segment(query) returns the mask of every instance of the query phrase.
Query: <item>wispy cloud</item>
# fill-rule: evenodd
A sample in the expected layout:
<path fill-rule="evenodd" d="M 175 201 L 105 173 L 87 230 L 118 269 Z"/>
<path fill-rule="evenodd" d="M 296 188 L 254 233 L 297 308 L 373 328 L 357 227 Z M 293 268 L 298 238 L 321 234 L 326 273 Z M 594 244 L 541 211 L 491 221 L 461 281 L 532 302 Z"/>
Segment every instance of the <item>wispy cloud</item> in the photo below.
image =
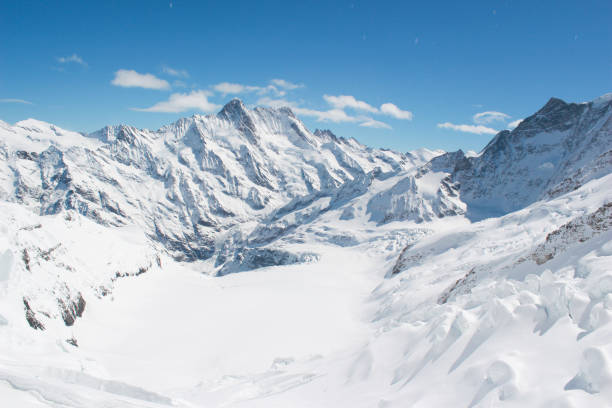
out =
<path fill-rule="evenodd" d="M 511 116 L 501 112 L 493 111 L 487 111 L 485 112 L 478 113 L 473 116 L 474 123 L 484 125 L 489 124 L 495 122 L 501 122 L 505 121 L 511 117 Z"/>
<path fill-rule="evenodd" d="M 189 93 L 175 93 L 171 94 L 168 100 L 156 103 L 156 104 L 148 108 L 133 108 L 133 110 L 145 112 L 153 112 L 176 113 L 192 110 L 198 110 L 207 113 L 213 112 L 221 108 L 221 106 L 213 103 L 208 100 L 208 97 L 212 95 L 204 90 L 196 90 Z"/>
<path fill-rule="evenodd" d="M 20 99 L 10 98 L 2 98 L 4 99 L 0 99 L 0 103 L 8 103 L 27 104 L 32 105 L 33 103 L 29 101 Z"/>
<path fill-rule="evenodd" d="M 268 85 L 264 86 L 247 85 L 236 83 L 224 82 L 213 85 L 212 89 L 217 92 L 222 94 L 222 96 L 243 94 L 255 92 L 258 94 L 262 95 L 271 93 L 280 96 L 284 96 L 289 91 L 303 87 L 301 84 L 295 84 L 282 79 L 272 79 Z"/>
<path fill-rule="evenodd" d="M 163 66 L 162 68 L 162 72 L 168 75 L 178 77 L 184 78 L 188 78 L 189 76 L 188 72 L 185 70 L 180 70 L 172 68 L 167 66 Z"/>
<path fill-rule="evenodd" d="M 304 85 L 302 84 L 298 84 L 292 83 L 283 79 L 271 79 L 270 83 L 280 88 L 288 90 L 293 90 L 295 89 L 304 87 Z"/>
<path fill-rule="evenodd" d="M 326 94 L 323 97 L 325 101 L 335 109 L 350 109 L 367 112 L 374 114 L 380 114 L 390 116 L 396 119 L 405 120 L 412 120 L 413 116 L 412 112 L 400 109 L 394 103 L 383 103 L 379 109 L 366 102 L 361 100 L 357 100 L 353 95 L 341 95 L 335 96 Z M 381 124 L 388 126 L 382 122 L 368 120 L 361 125 L 363 126 L 384 128 Z"/>
<path fill-rule="evenodd" d="M 323 96 L 324 100 L 334 108 L 337 109 L 352 108 L 350 109 L 365 111 L 372 113 L 378 113 L 378 109 L 363 101 L 357 100 L 354 96 L 348 95 L 341 95 L 335 96 L 327 94 Z"/>
<path fill-rule="evenodd" d="M 125 87 L 136 87 L 148 89 L 163 90 L 170 89 L 170 84 L 165 80 L 158 78 L 150 73 L 142 74 L 132 70 L 121 69 L 115 72 L 115 77 L 110 83 L 116 86 Z"/>
<path fill-rule="evenodd" d="M 342 109 L 333 109 L 325 111 L 316 110 L 305 108 L 295 107 L 291 109 L 296 113 L 296 114 L 309 117 L 315 117 L 317 121 L 326 122 L 342 123 L 347 122 L 359 122 L 361 119 L 357 117 L 349 115 Z"/>
<path fill-rule="evenodd" d="M 511 122 L 507 124 L 507 128 L 509 129 L 513 129 L 517 127 L 523 120 L 524 119 L 518 119 L 516 120 Z"/>
<path fill-rule="evenodd" d="M 223 96 L 230 95 L 242 94 L 252 92 L 261 91 L 266 88 L 264 88 L 257 86 L 251 86 L 235 83 L 224 82 L 211 86 L 215 91 L 221 93 Z"/>
<path fill-rule="evenodd" d="M 72 55 L 65 57 L 57 57 L 57 61 L 62 64 L 72 63 L 76 63 L 86 67 L 88 65 L 81 57 L 76 54 L 72 54 Z"/>
<path fill-rule="evenodd" d="M 444 122 L 446 123 L 441 123 L 437 124 L 437 127 L 447 129 L 468 133 L 479 134 L 488 134 L 493 135 L 499 132 L 494 129 L 481 125 L 454 124 L 449 122 Z"/>
<path fill-rule="evenodd" d="M 397 119 L 406 120 L 412 120 L 413 116 L 412 112 L 408 111 L 402 110 L 395 105 L 391 103 L 385 103 L 381 105 L 380 110 L 382 113 L 393 117 Z"/>
<path fill-rule="evenodd" d="M 375 120 L 371 118 L 359 124 L 359 126 L 364 127 L 376 128 L 385 129 L 391 129 L 393 128 L 389 125 L 383 122 Z"/>

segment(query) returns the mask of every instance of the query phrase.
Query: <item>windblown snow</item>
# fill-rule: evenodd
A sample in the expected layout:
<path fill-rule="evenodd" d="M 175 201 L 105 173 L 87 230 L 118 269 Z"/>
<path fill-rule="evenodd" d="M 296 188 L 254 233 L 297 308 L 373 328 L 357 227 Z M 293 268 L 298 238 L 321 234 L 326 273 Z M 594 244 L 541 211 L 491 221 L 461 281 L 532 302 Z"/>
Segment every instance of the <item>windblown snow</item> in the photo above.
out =
<path fill-rule="evenodd" d="M 187 117 L 153 132 L 119 125 L 84 135 L 31 119 L 11 125 L 0 121 L 0 399 L 6 407 L 612 407 L 612 99 L 605 95 L 590 103 L 572 104 L 554 98 L 513 130 L 500 132 L 479 154 L 422 150 L 405 153 L 367 147 L 326 130 L 309 131 L 290 109 L 247 108 L 238 100 L 231 101 L 216 115 Z"/>

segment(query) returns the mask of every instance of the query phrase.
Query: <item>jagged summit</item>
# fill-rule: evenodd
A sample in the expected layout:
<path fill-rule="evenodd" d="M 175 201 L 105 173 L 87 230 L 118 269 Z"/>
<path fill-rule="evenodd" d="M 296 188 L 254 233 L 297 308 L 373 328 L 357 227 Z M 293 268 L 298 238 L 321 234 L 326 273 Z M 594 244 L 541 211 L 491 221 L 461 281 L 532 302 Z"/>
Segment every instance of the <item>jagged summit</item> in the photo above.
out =
<path fill-rule="evenodd" d="M 248 115 L 248 110 L 242 101 L 238 98 L 234 98 L 225 104 L 218 114 L 221 117 L 231 120 L 231 118 L 238 116 Z"/>
<path fill-rule="evenodd" d="M 240 98 L 234 98 L 227 103 L 223 107 L 217 114 L 217 116 L 231 121 L 247 117 L 253 112 L 265 112 L 277 115 L 290 117 L 297 120 L 297 118 L 289 106 L 285 106 L 276 108 L 257 106 L 252 109 L 249 109 Z"/>
<path fill-rule="evenodd" d="M 553 97 L 551 97 L 548 101 L 538 112 L 538 113 L 542 113 L 564 107 L 569 104 L 563 100 L 559 98 Z"/>

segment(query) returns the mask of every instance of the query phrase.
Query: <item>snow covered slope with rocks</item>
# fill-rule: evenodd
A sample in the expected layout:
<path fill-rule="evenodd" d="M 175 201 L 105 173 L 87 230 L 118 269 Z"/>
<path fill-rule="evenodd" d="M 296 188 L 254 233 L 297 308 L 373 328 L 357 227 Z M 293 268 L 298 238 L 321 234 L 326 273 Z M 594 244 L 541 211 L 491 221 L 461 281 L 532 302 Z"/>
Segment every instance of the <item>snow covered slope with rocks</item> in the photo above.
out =
<path fill-rule="evenodd" d="M 555 98 L 511 132 L 500 132 L 479 155 L 423 151 L 404 154 L 368 148 L 325 131 L 308 132 L 289 109 L 248 109 L 234 99 L 218 115 L 189 117 L 156 131 L 113 126 L 86 136 L 32 120 L 0 126 L 0 399 L 9 406 L 30 407 L 492 407 L 607 407 L 612 405 L 612 167 L 611 97 L 605 96 L 587 104 L 568 104 Z"/>

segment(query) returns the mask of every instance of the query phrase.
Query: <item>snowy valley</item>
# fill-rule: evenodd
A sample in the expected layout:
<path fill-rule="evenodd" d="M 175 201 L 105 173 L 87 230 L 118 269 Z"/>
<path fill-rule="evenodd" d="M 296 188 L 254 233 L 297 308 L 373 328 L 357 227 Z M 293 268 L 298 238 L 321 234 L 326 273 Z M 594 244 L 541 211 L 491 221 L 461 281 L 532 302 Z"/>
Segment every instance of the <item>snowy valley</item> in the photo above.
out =
<path fill-rule="evenodd" d="M 154 131 L 121 125 L 84 135 L 31 119 L 11 125 L 0 120 L 0 399 L 3 406 L 26 407 L 577 407 L 612 407 L 612 93 L 586 103 L 569 103 L 554 98 L 511 131 L 502 131 L 477 155 L 423 149 L 406 153 L 370 148 L 353 139 L 338 138 L 329 130 L 310 131 L 289 108 L 249 108 L 236 98 L 216 115 L 188 117 Z"/>

